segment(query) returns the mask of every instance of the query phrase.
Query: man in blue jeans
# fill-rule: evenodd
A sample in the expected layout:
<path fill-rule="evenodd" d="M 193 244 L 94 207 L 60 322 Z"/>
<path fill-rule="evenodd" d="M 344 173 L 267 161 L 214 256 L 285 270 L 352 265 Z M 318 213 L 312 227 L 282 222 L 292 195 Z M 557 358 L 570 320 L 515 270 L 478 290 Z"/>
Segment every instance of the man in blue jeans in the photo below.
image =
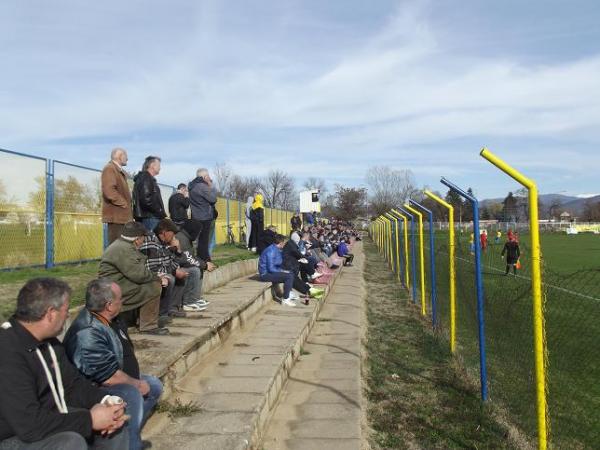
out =
<path fill-rule="evenodd" d="M 90 282 L 87 287 L 86 296 L 86 304 L 66 333 L 64 343 L 68 357 L 84 376 L 102 386 L 108 394 L 120 396 L 127 404 L 125 413 L 131 416 L 126 426 L 129 432 L 129 450 L 136 450 L 147 448 L 150 444 L 141 441 L 140 432 L 150 413 L 158 401 L 163 389 L 162 384 L 159 379 L 153 376 L 141 374 L 132 344 L 127 333 L 127 329 L 117 318 L 122 306 L 121 290 L 117 284 L 106 278 L 100 278 Z"/>
<path fill-rule="evenodd" d="M 284 284 L 284 291 L 282 305 L 295 307 L 296 303 L 289 297 L 293 286 L 295 274 L 290 271 L 282 269 L 283 258 L 282 255 L 282 249 L 285 243 L 285 237 L 277 233 L 274 239 L 274 243 L 272 244 L 263 251 L 259 259 L 259 274 L 261 281 Z"/>

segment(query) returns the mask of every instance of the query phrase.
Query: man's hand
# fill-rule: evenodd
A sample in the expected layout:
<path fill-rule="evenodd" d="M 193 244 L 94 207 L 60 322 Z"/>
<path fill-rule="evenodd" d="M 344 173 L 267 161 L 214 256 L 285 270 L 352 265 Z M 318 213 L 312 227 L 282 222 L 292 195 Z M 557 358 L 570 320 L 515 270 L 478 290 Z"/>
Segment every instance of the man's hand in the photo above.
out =
<path fill-rule="evenodd" d="M 124 414 L 126 404 L 122 402 L 122 404 L 110 406 L 101 404 L 94 405 L 90 411 L 92 422 L 92 429 L 95 431 L 100 431 L 103 435 L 110 434 L 122 427 L 127 417 Z"/>
<path fill-rule="evenodd" d="M 148 382 L 144 380 L 138 380 L 138 382 L 136 385 L 136 387 L 141 394 L 142 396 L 146 396 L 149 392 L 150 391 L 150 387 Z"/>
<path fill-rule="evenodd" d="M 169 282 L 169 278 L 167 276 L 163 275 L 159 275 L 162 288 L 168 286 Z"/>
<path fill-rule="evenodd" d="M 211 272 L 215 270 L 216 269 L 216 265 L 213 263 L 209 261 L 206 263 L 207 265 L 206 271 Z"/>
<path fill-rule="evenodd" d="M 188 277 L 190 273 L 179 268 L 177 270 L 176 268 L 175 277 L 178 279 L 184 279 Z"/>
<path fill-rule="evenodd" d="M 176 247 L 178 252 L 181 252 L 180 244 L 179 240 L 175 237 L 174 236 L 169 244 L 172 247 Z"/>

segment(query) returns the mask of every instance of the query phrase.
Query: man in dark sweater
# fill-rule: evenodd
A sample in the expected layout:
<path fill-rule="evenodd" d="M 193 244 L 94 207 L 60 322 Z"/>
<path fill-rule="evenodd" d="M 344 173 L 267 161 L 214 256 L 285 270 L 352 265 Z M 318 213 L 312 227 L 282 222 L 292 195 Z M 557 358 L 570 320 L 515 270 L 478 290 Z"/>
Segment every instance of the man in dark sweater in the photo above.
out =
<path fill-rule="evenodd" d="M 0 385 L 4 387 L 0 409 L 0 449 L 36 449 L 87 450 L 89 444 L 96 449 L 122 449 L 128 446 L 127 430 L 120 430 L 125 422 L 124 405 L 108 406 L 102 403 L 106 394 L 85 379 L 69 361 L 61 344 L 56 337 L 62 332 L 68 313 L 71 290 L 67 284 L 60 280 L 49 278 L 37 278 L 27 282 L 18 294 L 16 314 L 0 327 Z"/>
<path fill-rule="evenodd" d="M 169 211 L 170 217 L 173 222 L 178 225 L 182 225 L 184 221 L 188 219 L 188 209 L 190 205 L 189 194 L 186 184 L 180 183 L 177 188 L 177 190 L 169 199 Z"/>

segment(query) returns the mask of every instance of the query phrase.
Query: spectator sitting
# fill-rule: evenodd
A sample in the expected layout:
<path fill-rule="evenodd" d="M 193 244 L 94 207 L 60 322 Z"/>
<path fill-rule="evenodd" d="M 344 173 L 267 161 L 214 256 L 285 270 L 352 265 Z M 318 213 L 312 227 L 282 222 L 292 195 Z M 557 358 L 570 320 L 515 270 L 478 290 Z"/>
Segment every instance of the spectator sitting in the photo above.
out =
<path fill-rule="evenodd" d="M 126 426 L 129 433 L 129 450 L 138 450 L 145 448 L 140 437 L 141 429 L 162 393 L 163 387 L 159 379 L 153 376 L 140 374 L 139 365 L 125 325 L 119 321 L 118 316 L 122 306 L 122 298 L 119 286 L 108 278 L 101 278 L 92 281 L 88 284 L 86 292 L 86 304 L 68 330 L 63 341 L 69 359 L 85 377 L 105 388 L 108 394 L 120 396 L 126 403 L 126 413 L 131 415 Z"/>
<path fill-rule="evenodd" d="M 189 194 L 186 184 L 180 183 L 177 188 L 177 190 L 169 199 L 169 214 L 171 219 L 175 224 L 180 225 L 186 220 L 188 219 L 188 210 L 190 205 Z"/>
<path fill-rule="evenodd" d="M 89 449 L 118 450 L 127 448 L 128 434 L 126 429 L 121 429 L 125 421 L 124 404 L 109 406 L 101 403 L 107 394 L 83 377 L 69 361 L 62 345 L 56 337 L 62 332 L 68 313 L 71 289 L 64 281 L 50 278 L 36 278 L 28 281 L 19 292 L 14 316 L 0 326 L 0 385 L 4 387 L 0 407 L 0 449 L 40 449 L 83 450 Z"/>
<path fill-rule="evenodd" d="M 346 242 L 346 238 L 341 238 L 340 242 L 338 246 L 337 251 L 338 256 L 344 258 L 344 266 L 352 266 L 352 262 L 354 257 L 354 255 L 350 253 L 349 252 Z"/>
<path fill-rule="evenodd" d="M 155 228 L 153 233 L 149 233 L 144 237 L 144 241 L 140 247 L 140 251 L 147 256 L 146 265 L 149 271 L 162 278 L 162 288 L 163 287 L 160 300 L 159 315 L 158 323 L 159 327 L 163 327 L 172 321 L 171 317 L 185 317 L 186 313 L 177 309 L 176 305 L 172 304 L 175 282 L 176 279 L 184 279 L 188 277 L 188 272 L 181 270 L 175 258 L 174 253 L 178 245 L 175 235 L 179 230 L 177 226 L 169 219 L 161 219 Z"/>
<path fill-rule="evenodd" d="M 200 232 L 202 225 L 200 222 L 188 219 L 184 221 L 175 237 L 179 245 L 175 257 L 181 269 L 189 273 L 188 277 L 186 278 L 182 300 L 184 312 L 199 312 L 205 310 L 210 302 L 202 298 L 203 271 L 212 272 L 216 267 L 212 262 L 203 260 L 194 256 L 193 248 L 193 244 Z"/>
<path fill-rule="evenodd" d="M 273 225 L 269 225 L 263 232 L 261 232 L 258 238 L 256 250 L 259 255 L 270 245 L 275 242 L 274 241 L 276 234 L 277 227 Z"/>
<path fill-rule="evenodd" d="M 314 269 L 309 265 L 308 261 L 300 251 L 298 245 L 300 241 L 299 237 L 297 233 L 293 233 L 291 239 L 283 246 L 283 258 L 282 267 L 293 274 L 293 288 L 305 296 L 310 296 L 316 298 L 321 298 L 324 292 L 323 290 L 311 287 L 299 277 L 301 273 L 304 279 L 312 278 L 316 278 Z M 294 298 L 293 292 L 291 297 Z"/>
<path fill-rule="evenodd" d="M 162 279 L 148 269 L 146 264 L 147 258 L 139 249 L 148 233 L 143 225 L 137 222 L 128 222 L 124 227 L 121 237 L 115 241 L 105 250 L 100 262 L 98 273 L 100 277 L 106 277 L 117 283 L 121 290 L 123 298 L 122 318 L 127 325 L 135 321 L 135 314 L 139 320 L 138 326 L 141 333 L 162 335 L 170 333 L 168 329 L 158 327 L 159 305 Z"/>
<path fill-rule="evenodd" d="M 166 214 L 162 198 L 161 192 L 155 177 L 159 174 L 161 166 L 161 158 L 154 156 L 148 156 L 145 160 L 142 169 L 134 178 L 134 183 L 132 199 L 133 203 L 133 215 L 136 220 L 143 223 L 143 224 L 149 232 L 155 227 L 159 220 L 166 217 Z"/>

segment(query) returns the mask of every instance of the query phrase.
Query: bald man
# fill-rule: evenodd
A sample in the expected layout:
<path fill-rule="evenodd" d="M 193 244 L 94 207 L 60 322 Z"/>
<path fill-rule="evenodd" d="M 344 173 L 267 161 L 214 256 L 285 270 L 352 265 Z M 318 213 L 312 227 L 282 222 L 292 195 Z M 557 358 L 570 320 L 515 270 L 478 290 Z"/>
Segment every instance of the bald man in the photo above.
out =
<path fill-rule="evenodd" d="M 127 183 L 127 174 L 122 168 L 127 165 L 128 158 L 126 150 L 119 148 L 114 148 L 111 153 L 111 159 L 104 168 L 101 175 L 102 195 L 102 222 L 108 224 L 108 242 L 109 244 L 116 240 L 121 234 L 124 224 L 133 220 L 132 213 L 132 205 L 130 189 Z"/>

